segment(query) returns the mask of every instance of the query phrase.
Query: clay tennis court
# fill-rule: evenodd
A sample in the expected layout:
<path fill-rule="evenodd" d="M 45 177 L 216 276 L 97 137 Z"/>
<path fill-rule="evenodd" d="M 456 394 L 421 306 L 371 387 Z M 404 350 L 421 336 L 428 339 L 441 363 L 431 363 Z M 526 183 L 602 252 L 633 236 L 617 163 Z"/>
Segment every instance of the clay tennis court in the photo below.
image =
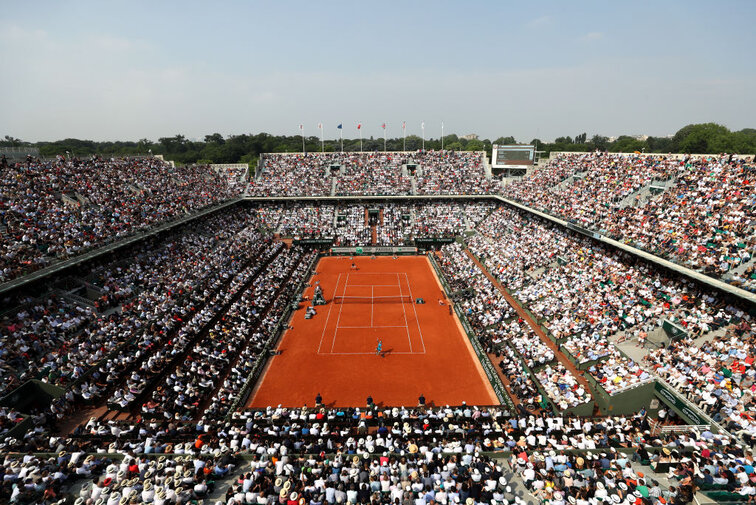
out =
<path fill-rule="evenodd" d="M 314 405 L 316 395 L 320 392 L 327 406 L 365 406 L 369 394 L 378 406 L 416 405 L 420 394 L 424 394 L 428 405 L 462 404 L 494 405 L 499 403 L 455 315 L 450 315 L 448 304 L 438 305 L 443 292 L 428 259 L 422 256 L 396 258 L 386 257 L 369 258 L 327 257 L 321 259 L 304 295 L 312 297 L 315 282 L 319 282 L 328 303 L 317 307 L 317 315 L 308 320 L 304 319 L 306 304 L 295 312 L 291 322 L 292 328 L 285 333 L 279 345 L 280 355 L 272 357 L 262 378 L 248 403 L 252 408 L 281 404 L 288 407 Z M 382 339 L 382 355 L 376 355 L 377 339 Z M 414 304 L 415 298 L 424 298 L 425 304 Z M 357 270 L 350 268 L 354 260 Z"/>

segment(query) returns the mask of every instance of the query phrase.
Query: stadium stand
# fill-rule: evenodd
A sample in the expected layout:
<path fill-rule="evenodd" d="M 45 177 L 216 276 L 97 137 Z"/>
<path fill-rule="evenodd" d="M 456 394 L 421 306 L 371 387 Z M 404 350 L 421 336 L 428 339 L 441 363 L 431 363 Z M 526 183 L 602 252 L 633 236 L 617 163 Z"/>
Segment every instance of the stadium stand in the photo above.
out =
<path fill-rule="evenodd" d="M 66 159 L 60 156 L 53 161 L 27 161 L 9 164 L 0 171 L 0 222 L 3 228 L 0 234 L 0 281 L 6 281 L 47 265 L 58 259 L 70 257 L 143 229 L 229 198 L 241 192 L 241 188 L 232 189 L 222 177 L 205 166 L 175 168 L 157 158 L 119 159 Z"/>
<path fill-rule="evenodd" d="M 293 154 L 268 154 L 262 156 L 256 177 L 250 183 L 248 190 L 249 196 L 326 196 L 331 194 L 341 196 L 375 196 L 419 194 L 424 195 L 479 195 L 497 193 L 500 183 L 485 173 L 482 158 L 485 154 L 479 152 L 420 151 L 397 153 L 325 153 Z"/>
<path fill-rule="evenodd" d="M 486 173 L 479 153 L 425 153 L 267 154 L 245 192 L 255 197 L 298 196 L 298 201 L 244 201 L 28 287 L 4 294 L 0 325 L 0 501 L 14 503 L 131 504 L 409 503 L 637 505 L 686 504 L 705 491 L 707 499 L 749 503 L 754 495 L 753 309 L 745 301 L 495 199 L 453 199 L 445 195 L 488 195 L 500 188 Z M 319 254 L 329 254 L 329 246 L 305 241 L 320 238 L 339 246 L 416 245 L 430 238 L 427 254 L 467 334 L 506 389 L 502 405 L 338 406 L 244 408 L 301 297 Z M 753 249 L 753 166 L 734 158 L 584 154 L 558 155 L 528 178 L 506 185 L 503 195 L 720 277 L 736 269 L 740 287 L 753 286 L 748 267 Z M 205 166 L 176 168 L 153 158 L 70 160 L 17 163 L 2 171 L 3 281 L 14 279 L 49 263 L 239 195 L 238 172 L 219 174 Z M 399 196 L 398 201 L 364 196 Z"/>
<path fill-rule="evenodd" d="M 573 153 L 555 156 L 546 166 L 537 170 L 532 176 L 505 186 L 503 195 L 547 212 L 573 221 L 587 228 L 596 230 L 640 248 L 719 278 L 732 269 L 751 260 L 756 243 L 756 230 L 754 226 L 754 210 L 756 206 L 756 166 L 736 156 L 653 156 L 597 153 L 593 154 Z"/>

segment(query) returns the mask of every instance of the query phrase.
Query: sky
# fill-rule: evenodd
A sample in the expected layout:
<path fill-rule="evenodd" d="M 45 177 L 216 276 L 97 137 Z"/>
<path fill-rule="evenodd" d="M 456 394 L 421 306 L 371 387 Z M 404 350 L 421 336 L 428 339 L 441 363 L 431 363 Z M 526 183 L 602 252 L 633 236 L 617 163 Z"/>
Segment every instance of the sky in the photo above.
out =
<path fill-rule="evenodd" d="M 180 134 L 196 140 L 216 131 L 224 135 L 264 132 L 297 136 L 302 123 L 306 135 L 320 135 L 317 125 L 322 122 L 326 139 L 338 137 L 337 123 L 344 124 L 344 137 L 357 138 L 356 124 L 363 123 L 363 136 L 383 137 L 381 124 L 387 123 L 388 137 L 402 136 L 401 123 L 406 120 L 408 134 L 420 135 L 423 121 L 426 137 L 439 137 L 443 121 L 445 134 L 475 134 L 491 139 L 510 135 L 523 142 L 585 133 L 611 136 L 623 134 L 670 135 L 688 123 L 717 122 L 733 130 L 756 126 L 756 70 L 754 66 L 756 1 L 733 1 L 475 1 L 216 1 L 3 1 L 0 31 L 0 136 L 10 135 L 30 142 L 71 138 L 99 140 L 153 139 Z"/>

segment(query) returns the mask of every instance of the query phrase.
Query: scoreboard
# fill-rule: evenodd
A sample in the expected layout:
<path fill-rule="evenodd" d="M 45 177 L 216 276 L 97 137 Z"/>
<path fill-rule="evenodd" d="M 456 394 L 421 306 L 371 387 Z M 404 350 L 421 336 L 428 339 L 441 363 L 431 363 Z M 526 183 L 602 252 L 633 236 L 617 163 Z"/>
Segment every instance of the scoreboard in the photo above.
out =
<path fill-rule="evenodd" d="M 493 168 L 512 168 L 519 167 L 526 168 L 534 165 L 535 151 L 535 147 L 531 145 L 493 145 L 492 158 L 492 164 Z"/>

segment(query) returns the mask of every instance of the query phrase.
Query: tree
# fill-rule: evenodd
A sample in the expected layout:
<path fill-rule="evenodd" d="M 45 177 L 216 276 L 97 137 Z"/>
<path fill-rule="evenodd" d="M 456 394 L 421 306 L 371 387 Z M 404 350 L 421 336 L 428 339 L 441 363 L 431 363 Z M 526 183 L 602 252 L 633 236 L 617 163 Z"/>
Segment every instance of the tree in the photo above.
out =
<path fill-rule="evenodd" d="M 595 148 L 603 151 L 607 149 L 609 143 L 608 141 L 608 137 L 602 136 L 597 134 L 592 137 L 591 142 Z"/>
<path fill-rule="evenodd" d="M 164 137 L 159 139 L 159 143 L 163 145 L 166 153 L 173 153 L 184 152 L 187 150 L 186 139 L 183 135 L 179 134 L 173 137 Z"/>
<path fill-rule="evenodd" d="M 206 143 L 211 143 L 222 144 L 226 143 L 222 135 L 218 133 L 212 133 L 214 134 L 204 136 L 204 139 Z"/>
<path fill-rule="evenodd" d="M 500 145 L 508 145 L 515 144 L 517 143 L 514 137 L 513 136 L 509 136 L 507 137 L 500 137 L 496 139 L 493 143 L 493 144 Z"/>
<path fill-rule="evenodd" d="M 5 147 L 18 147 L 24 144 L 24 142 L 20 139 L 7 135 L 5 135 L 3 141 L 0 141 L 0 145 L 4 146 Z"/>
<path fill-rule="evenodd" d="M 666 153 L 671 152 L 672 143 L 672 139 L 667 137 L 650 137 L 645 141 L 648 147 L 647 152 Z"/>
<path fill-rule="evenodd" d="M 673 146 L 677 151 L 687 153 L 713 153 L 722 152 L 728 150 L 729 144 L 730 131 L 725 127 L 714 123 L 705 123 L 703 124 L 692 124 L 684 127 L 676 133 L 672 140 Z"/>
<path fill-rule="evenodd" d="M 52 142 L 28 143 L 7 134 L 0 141 L 0 146 L 8 147 L 25 146 L 38 148 L 41 156 L 50 157 L 69 151 L 73 155 L 81 158 L 96 154 L 107 156 L 124 156 L 142 154 L 152 151 L 180 164 L 192 163 L 201 160 L 217 163 L 255 162 L 261 153 L 280 152 L 299 152 L 302 148 L 301 136 L 278 136 L 263 132 L 255 134 L 231 135 L 225 138 L 217 132 L 203 136 L 201 141 L 190 141 L 180 134 L 170 137 L 160 138 L 157 142 L 144 138 L 137 141 L 96 141 L 69 138 Z M 545 143 L 539 139 L 532 139 L 531 144 L 547 154 L 556 151 L 585 151 L 594 149 L 626 152 L 639 151 L 666 153 L 671 152 L 756 154 L 756 129 L 748 128 L 732 133 L 726 127 L 713 123 L 685 125 L 672 138 L 660 137 L 650 137 L 644 142 L 625 136 L 610 144 L 607 137 L 596 134 L 588 141 L 586 133 L 578 134 L 574 140 L 570 137 L 558 137 L 554 143 Z M 444 137 L 444 147 L 451 150 L 486 151 L 490 157 L 492 144 L 489 139 L 468 141 L 453 134 Z M 383 138 L 363 139 L 364 151 L 383 151 Z M 410 151 L 420 150 L 423 140 L 414 134 L 406 137 L 406 149 Z M 316 135 L 305 139 L 308 152 L 320 152 L 320 139 Z M 344 139 L 344 150 L 348 152 L 360 151 L 360 139 Z M 387 150 L 396 151 L 403 149 L 403 138 L 387 139 Z M 440 139 L 425 139 L 425 149 L 440 149 Z M 498 144 L 516 144 L 514 137 L 499 137 L 494 142 Z M 326 140 L 325 149 L 330 151 L 339 149 L 338 141 Z"/>
<path fill-rule="evenodd" d="M 633 137 L 627 136 L 620 136 L 616 141 L 611 144 L 610 149 L 613 152 L 628 152 L 643 151 L 646 147 L 645 142 L 638 140 Z"/>
<path fill-rule="evenodd" d="M 470 140 L 465 147 L 466 152 L 467 151 L 481 151 L 485 150 L 485 145 L 483 141 L 475 139 L 476 140 Z"/>

